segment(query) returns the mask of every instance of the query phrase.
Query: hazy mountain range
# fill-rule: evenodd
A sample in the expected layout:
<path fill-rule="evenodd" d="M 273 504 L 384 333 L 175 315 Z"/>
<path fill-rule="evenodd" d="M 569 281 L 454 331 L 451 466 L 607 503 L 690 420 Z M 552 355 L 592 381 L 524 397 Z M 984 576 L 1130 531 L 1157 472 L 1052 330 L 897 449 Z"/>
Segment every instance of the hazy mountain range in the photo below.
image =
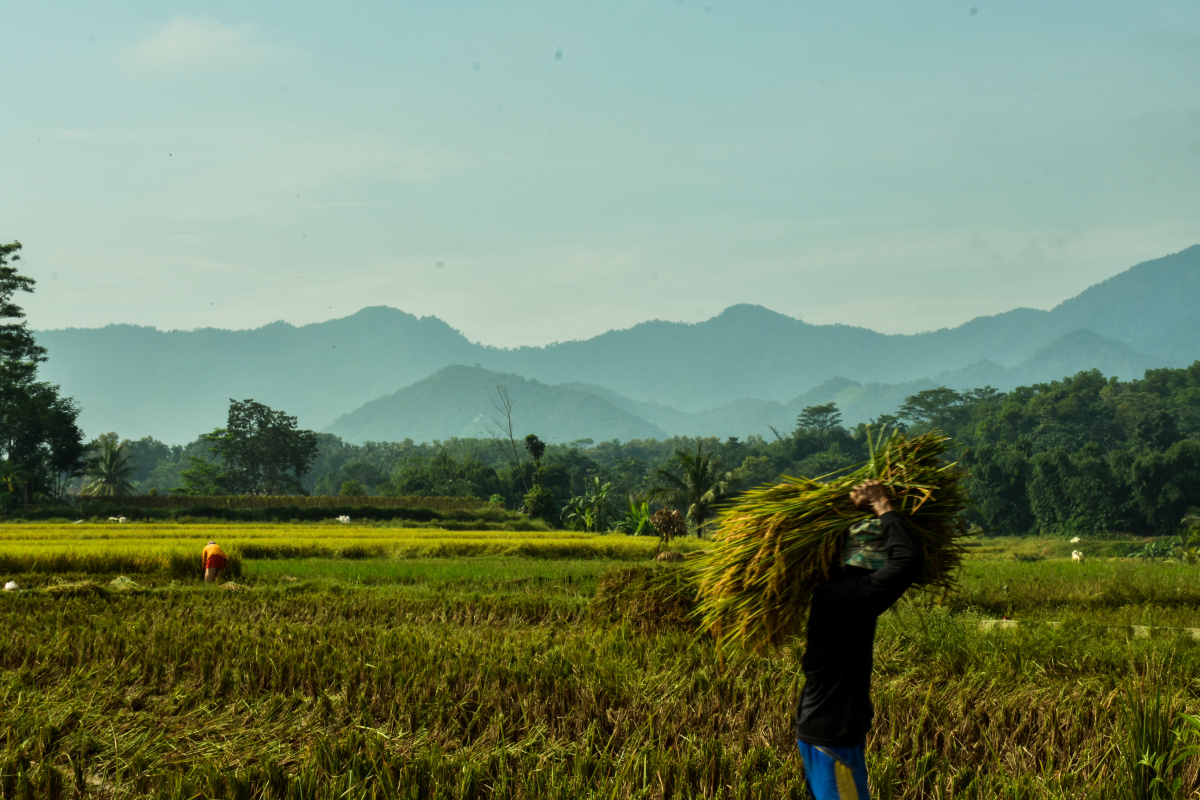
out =
<path fill-rule="evenodd" d="M 436 317 L 419 318 L 389 307 L 371 307 L 345 318 L 298 327 L 280 321 L 254 330 L 167 331 L 127 325 L 36 332 L 51 357 L 41 373 L 82 404 L 81 422 L 91 436 L 110 430 L 132 438 L 151 435 L 168 442 L 184 442 L 223 424 L 229 398 L 252 398 L 298 416 L 302 426 L 336 433 L 351 441 L 425 439 L 481 435 L 496 412 L 493 401 L 497 384 L 508 388 L 519 433 L 535 431 L 548 440 L 658 438 L 675 434 L 743 435 L 790 429 L 800 408 L 836 400 L 850 423 L 893 411 L 909 394 L 941 384 L 961 389 L 990 385 L 1001 388 L 1052 380 L 1092 367 L 1123 378 L 1139 377 L 1147 368 L 1188 365 L 1200 357 L 1200 247 L 1132 267 L 1048 311 L 1024 308 L 917 335 L 888 335 L 845 325 L 812 325 L 754 305 L 734 305 L 712 319 L 695 324 L 651 321 L 589 339 L 506 350 L 471 342 Z"/>

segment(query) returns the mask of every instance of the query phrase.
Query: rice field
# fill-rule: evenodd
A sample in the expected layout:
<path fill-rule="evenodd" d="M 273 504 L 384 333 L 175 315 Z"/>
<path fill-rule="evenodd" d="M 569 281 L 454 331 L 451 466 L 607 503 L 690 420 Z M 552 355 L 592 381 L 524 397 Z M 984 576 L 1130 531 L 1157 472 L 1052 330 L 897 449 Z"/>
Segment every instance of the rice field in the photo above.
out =
<path fill-rule="evenodd" d="M 795 644 L 763 652 L 729 651 L 722 662 L 686 619 L 661 613 L 658 625 L 637 625 L 596 601 L 605 577 L 653 569 L 654 541 L 556 533 L 457 532 L 350 525 L 0 525 L 0 556 L 18 550 L 30 559 L 82 549 L 102 567 L 107 551 L 197 554 L 210 537 L 241 551 L 241 574 L 225 589 L 166 571 L 3 571 L 25 590 L 0 594 L 0 797 L 121 798 L 804 798 L 791 729 L 791 707 L 802 681 Z M 876 725 L 867 748 L 875 798 L 1078 798 L 1106 800 L 1197 796 L 1199 765 L 1193 757 L 1178 765 L 1179 793 L 1154 792 L 1139 754 L 1162 745 L 1153 725 L 1200 709 L 1200 644 L 1183 629 L 1200 626 L 1200 571 L 1191 566 L 1097 558 L 1079 566 L 1058 553 L 1059 542 L 991 542 L 970 551 L 959 595 L 942 607 L 903 602 L 880 619 L 875 668 Z M 251 557 L 249 547 L 286 544 L 328 548 L 332 556 Z M 479 544 L 471 553 L 406 556 L 413 542 Z M 518 542 L 577 549 L 488 552 L 494 542 Z M 336 556 L 366 541 L 384 547 L 377 557 Z M 1002 629 L 980 624 L 1006 614 L 1020 624 Z M 1016 561 L 1031 546 L 1042 560 Z"/>
<path fill-rule="evenodd" d="M 429 527 L 405 527 L 376 523 L 277 523 L 273 524 L 203 523 L 27 523 L 0 525 L 0 573 L 103 573 L 114 572 L 147 573 L 172 571 L 179 575 L 199 566 L 199 553 L 207 541 L 217 541 L 239 566 L 243 560 L 291 558 L 402 559 L 430 557 L 518 556 L 531 558 L 616 559 L 644 559 L 656 554 L 657 538 L 613 534 L 603 535 L 562 531 L 455 531 Z M 698 546 L 693 542 L 683 542 L 683 548 Z"/>

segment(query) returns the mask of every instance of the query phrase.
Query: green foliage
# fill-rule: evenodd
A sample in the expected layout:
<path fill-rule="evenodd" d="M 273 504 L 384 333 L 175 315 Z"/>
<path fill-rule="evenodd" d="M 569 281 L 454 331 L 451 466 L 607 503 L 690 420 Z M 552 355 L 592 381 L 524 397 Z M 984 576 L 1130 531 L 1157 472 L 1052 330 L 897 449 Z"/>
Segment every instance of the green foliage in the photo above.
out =
<path fill-rule="evenodd" d="M 1166 451 L 1146 449 L 1138 453 L 1130 467 L 1129 480 L 1133 498 L 1151 528 L 1157 532 L 1168 532 L 1200 496 L 1200 439 L 1186 439 L 1173 443 Z"/>
<path fill-rule="evenodd" d="M 159 461 L 152 470 L 142 466 L 148 479 L 167 485 L 174 494 L 207 496 L 225 494 L 305 494 L 302 479 L 310 470 L 318 451 L 317 436 L 311 431 L 298 429 L 295 418 L 251 400 L 237 401 L 231 399 L 226 427 L 201 436 L 196 443 L 174 451 L 156 442 L 143 440 L 141 450 L 177 453 L 180 459 L 172 465 Z"/>
<path fill-rule="evenodd" d="M 626 496 L 626 507 L 621 519 L 613 526 L 615 530 L 631 535 L 642 535 L 655 533 L 651 521 L 650 503 L 641 495 L 636 495 L 629 492 Z"/>
<path fill-rule="evenodd" d="M 1179 520 L 1200 492 L 1200 362 L 1184 369 L 1150 370 L 1142 380 L 1120 381 L 1089 372 L 1004 393 L 988 388 L 962 392 L 943 387 L 914 394 L 892 415 L 880 415 L 874 431 L 938 427 L 956 440 L 950 454 L 968 469 L 969 524 L 990 535 L 1102 535 L 1175 536 Z M 410 440 L 353 445 L 328 434 L 317 434 L 318 448 L 311 474 L 299 479 L 307 491 L 335 496 L 344 482 L 354 480 L 376 494 L 503 496 L 508 508 L 527 507 L 526 495 L 536 482 L 559 502 L 539 512 L 541 519 L 560 525 L 569 498 L 585 496 L 596 478 L 611 485 L 610 498 L 659 489 L 652 501 L 685 509 L 694 531 L 697 510 L 709 519 L 712 510 L 674 493 L 693 476 L 695 462 L 713 460 L 724 465 L 715 476 L 724 487 L 716 501 L 733 498 L 739 489 L 777 483 L 782 475 L 815 477 L 835 474 L 868 458 L 863 426 L 844 428 L 836 404 L 806 406 L 793 431 L 769 441 L 757 436 L 720 440 L 713 437 L 547 444 L 537 436 L 497 440 L 457 439 L 418 444 Z M 177 448 L 149 440 L 122 443 L 134 457 L 138 471 L 131 481 L 143 491 L 150 486 L 207 494 L 222 491 L 205 438 Z M 678 454 L 684 451 L 694 466 L 686 469 Z"/>
<path fill-rule="evenodd" d="M 11 496 L 5 505 L 12 505 L 17 494 L 24 504 L 38 496 L 60 496 L 64 494 L 66 481 L 80 473 L 86 452 L 82 434 L 76 423 L 79 411 L 72 399 L 61 397 L 57 386 L 36 381 L 38 365 L 46 360 L 45 349 L 37 344 L 24 319 L 24 311 L 13 299 L 17 292 L 32 293 L 35 280 L 18 273 L 15 262 L 19 261 L 20 242 L 0 246 L 0 462 L 8 463 L 5 493 Z M 10 481 L 19 472 L 21 476 L 19 485 Z"/>
<path fill-rule="evenodd" d="M 4 245 L 0 245 L 0 369 L 6 382 L 23 383 L 33 379 L 37 364 L 45 360 L 45 349 L 37 344 L 26 323 L 19 321 L 25 318 L 24 310 L 15 303 L 14 297 L 17 292 L 33 293 L 36 281 L 18 272 L 15 263 L 21 259 L 19 252 L 22 246 L 19 242 Z"/>
<path fill-rule="evenodd" d="M 838 438 L 838 434 L 842 429 L 842 416 L 835 402 L 831 402 L 822 405 L 808 406 L 803 409 L 797 420 L 798 429 L 811 431 L 824 441 L 827 446 L 832 446 Z"/>
<path fill-rule="evenodd" d="M 1185 369 L 1148 371 L 1144 380 L 1107 380 L 1094 370 L 1061 381 L 1016 389 L 1002 397 L 968 393 L 956 430 L 948 431 L 958 438 L 970 476 L 969 489 L 974 502 L 970 520 L 989 533 L 1022 534 L 1036 531 L 1066 535 L 1094 535 L 1113 531 L 1149 535 L 1171 535 L 1200 490 L 1200 422 L 1191 406 L 1200 396 L 1200 364 Z"/>
<path fill-rule="evenodd" d="M 860 461 L 853 456 L 838 449 L 815 452 L 797 463 L 792 470 L 796 475 L 818 478 L 832 475 L 852 466 Z"/>
<path fill-rule="evenodd" d="M 1195 564 L 1200 563 L 1200 516 L 1192 513 L 1181 520 L 1182 529 L 1177 542 L 1178 555 L 1184 564 Z"/>
<path fill-rule="evenodd" d="M 220 466 L 210 460 L 196 456 L 188 456 L 190 466 L 179 473 L 181 485 L 170 490 L 173 494 L 197 496 L 213 496 L 227 494 L 228 490 L 224 472 Z"/>
<path fill-rule="evenodd" d="M 0 460 L 0 483 L 6 495 L 13 498 L 19 497 L 32 473 L 8 459 Z"/>
<path fill-rule="evenodd" d="M 523 441 L 524 448 L 536 464 L 540 465 L 540 462 L 546 450 L 546 444 L 535 434 L 528 434 Z"/>
<path fill-rule="evenodd" d="M 135 473 L 135 469 L 130 463 L 130 458 L 121 444 L 117 443 L 114 438 L 102 438 L 95 445 L 96 451 L 87 464 L 86 482 L 80 495 L 93 496 L 122 497 L 136 493 L 128 479 Z"/>
<path fill-rule="evenodd" d="M 522 511 L 529 516 L 538 519 L 552 521 L 558 514 L 557 504 L 553 493 L 545 487 L 539 484 L 534 486 L 524 495 Z"/>
<path fill-rule="evenodd" d="M 1038 453 L 1029 461 L 1031 469 L 1027 486 L 1028 502 L 1042 534 L 1086 535 L 1101 531 L 1129 530 L 1129 509 L 1122 492 L 1121 482 L 1114 472 L 1113 465 L 1095 443 L 1090 443 L 1074 454 L 1058 448 Z"/>
<path fill-rule="evenodd" d="M 446 448 L 442 448 L 430 458 L 412 456 L 404 460 L 393 472 L 390 481 L 379 486 L 380 494 L 390 496 L 487 497 L 498 492 L 501 487 L 499 477 L 495 469 L 473 455 L 457 458 Z"/>
<path fill-rule="evenodd" d="M 232 494 L 302 494 L 304 489 L 299 479 L 309 471 L 317 451 L 316 435 L 311 431 L 299 429 L 296 418 L 249 399 L 239 402 L 231 399 L 226 428 L 215 431 L 207 437 L 212 451 L 222 465 L 223 477 L 221 482 Z"/>
<path fill-rule="evenodd" d="M 957 430 L 967 420 L 968 408 L 964 396 L 958 392 L 944 386 L 922 391 L 908 398 L 898 411 L 897 417 L 917 433 L 935 429 L 945 432 Z"/>
<path fill-rule="evenodd" d="M 733 490 L 734 477 L 712 453 L 705 454 L 701 445 L 697 444 L 695 454 L 685 450 L 676 450 L 671 460 L 671 466 L 655 469 L 655 476 L 659 483 L 650 490 L 650 497 L 667 505 L 686 509 L 685 515 L 697 537 L 702 535 L 705 523 L 715 505 Z"/>
<path fill-rule="evenodd" d="M 1126 688 L 1126 701 L 1123 714 L 1127 738 L 1122 750 L 1125 757 L 1129 784 L 1128 790 L 1131 800 L 1170 800 L 1179 796 L 1182 780 L 1178 775 L 1180 763 L 1174 756 L 1177 735 L 1172 725 L 1181 710 L 1175 706 L 1169 671 L 1163 663 L 1152 660 L 1136 681 Z"/>
<path fill-rule="evenodd" d="M 569 527 L 590 532 L 605 530 L 605 501 L 612 487 L 610 483 L 601 483 L 600 477 L 594 477 L 584 494 L 572 497 L 560 514 Z"/>
<path fill-rule="evenodd" d="M 1141 758 L 1132 767 L 1131 793 L 1134 797 L 1155 800 L 1179 797 L 1183 789 L 1184 779 L 1181 774 L 1187 762 L 1200 758 L 1200 716 L 1179 712 L 1178 725 L 1165 737 L 1161 735 L 1161 724 L 1152 732 L 1158 736 L 1149 737 L 1151 746 L 1141 750 L 1135 749 L 1140 743 L 1138 733 L 1144 733 L 1146 726 L 1136 717 L 1131 727 L 1131 743 L 1133 751 L 1141 753 Z M 1162 714 L 1161 699 L 1157 699 L 1158 713 Z"/>

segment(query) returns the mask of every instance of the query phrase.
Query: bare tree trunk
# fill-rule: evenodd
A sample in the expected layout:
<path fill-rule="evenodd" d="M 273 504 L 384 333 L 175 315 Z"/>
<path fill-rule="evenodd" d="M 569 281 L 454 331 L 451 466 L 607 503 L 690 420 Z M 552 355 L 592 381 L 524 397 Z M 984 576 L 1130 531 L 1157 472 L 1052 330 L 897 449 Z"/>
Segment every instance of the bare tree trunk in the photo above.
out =
<path fill-rule="evenodd" d="M 496 395 L 492 400 L 492 404 L 503 418 L 493 417 L 490 425 L 484 425 L 493 443 L 505 458 L 510 462 L 520 478 L 527 493 L 531 490 L 521 467 L 521 448 L 517 445 L 513 428 L 512 416 L 513 402 L 505 385 L 498 385 L 496 391 Z"/>

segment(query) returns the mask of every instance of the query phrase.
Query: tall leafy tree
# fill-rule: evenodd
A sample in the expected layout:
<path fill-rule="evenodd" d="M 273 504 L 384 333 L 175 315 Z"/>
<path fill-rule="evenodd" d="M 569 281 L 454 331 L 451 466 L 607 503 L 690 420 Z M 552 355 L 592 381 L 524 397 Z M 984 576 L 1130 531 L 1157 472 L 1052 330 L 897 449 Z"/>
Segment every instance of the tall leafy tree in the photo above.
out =
<path fill-rule="evenodd" d="M 0 246 L 0 460 L 8 462 L 10 472 L 26 475 L 20 486 L 20 499 L 26 502 L 38 494 L 59 494 L 64 490 L 65 478 L 79 474 L 86 451 L 82 433 L 77 425 L 78 409 L 73 400 L 61 396 L 57 386 L 36 380 L 38 365 L 46 359 L 45 349 L 37 344 L 24 319 L 25 312 L 14 300 L 18 292 L 32 293 L 36 281 L 19 273 L 15 265 L 19 259 L 20 242 Z"/>
<path fill-rule="evenodd" d="M 25 312 L 15 301 L 16 292 L 33 293 L 36 281 L 18 273 L 15 263 L 20 260 L 20 241 L 5 245 L 0 245 L 0 372 L 7 385 L 32 381 L 39 363 L 46 359 L 45 349 L 38 345 L 24 320 Z"/>
<path fill-rule="evenodd" d="M 214 482 L 231 494 L 256 494 L 279 495 L 305 493 L 300 479 L 310 470 L 317 453 L 317 438 L 314 431 L 299 429 L 296 418 L 249 399 L 238 402 L 231 398 L 226 427 L 205 436 L 222 469 Z"/>
<path fill-rule="evenodd" d="M 898 411 L 898 417 L 911 427 L 920 430 L 936 429 L 953 436 L 967 419 L 968 408 L 963 395 L 952 389 L 943 386 L 933 389 L 924 390 L 907 398 L 905 402 Z"/>
<path fill-rule="evenodd" d="M 650 490 L 651 498 L 670 506 L 684 509 L 686 518 L 697 536 L 702 535 L 703 527 L 714 506 L 733 489 L 734 478 L 713 453 L 704 454 L 702 445 L 698 442 L 695 453 L 681 449 L 675 451 L 668 466 L 656 469 L 654 473 L 657 485 Z"/>
<path fill-rule="evenodd" d="M 179 471 L 180 485 L 171 489 L 171 493 L 185 495 L 208 496 L 228 494 L 230 489 L 225 481 L 225 475 L 219 464 L 207 459 L 189 454 L 188 459 L 189 466 Z"/>
<path fill-rule="evenodd" d="M 837 442 L 838 434 L 842 432 L 842 415 L 835 402 L 825 404 L 808 406 L 803 409 L 797 420 L 798 428 L 812 433 L 828 447 L 832 446 Z"/>
<path fill-rule="evenodd" d="M 1130 472 L 1130 485 L 1133 497 L 1154 532 L 1160 535 L 1173 534 L 1182 519 L 1200 498 L 1200 440 L 1185 439 L 1177 442 L 1164 451 L 1146 450 L 1139 454 L 1132 464 Z"/>

